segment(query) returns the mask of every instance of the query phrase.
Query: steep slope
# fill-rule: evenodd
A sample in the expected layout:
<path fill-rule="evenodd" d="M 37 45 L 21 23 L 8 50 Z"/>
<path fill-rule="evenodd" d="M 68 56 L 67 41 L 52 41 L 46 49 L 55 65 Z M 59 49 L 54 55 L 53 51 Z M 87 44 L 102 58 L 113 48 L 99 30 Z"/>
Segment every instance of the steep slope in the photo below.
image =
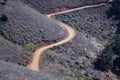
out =
<path fill-rule="evenodd" d="M 50 1 L 46 0 L 20 0 L 24 2 L 35 9 L 42 13 L 51 13 L 60 11 L 68 9 L 70 9 L 78 7 L 92 4 L 96 4 L 108 1 L 106 0 L 48 0 Z"/>
<path fill-rule="evenodd" d="M 113 36 L 115 33 L 117 27 L 116 24 L 118 22 L 114 22 L 111 18 L 108 18 L 107 13 L 108 15 L 108 10 L 109 10 L 111 6 L 108 4 L 105 5 L 104 3 L 103 5 L 96 7 L 98 6 L 94 7 L 88 8 L 80 10 L 77 10 L 69 13 L 57 15 L 55 17 L 61 21 L 62 21 L 72 26 L 77 30 L 79 31 L 83 31 L 88 34 L 89 34 L 94 37 L 98 38 L 100 40 L 105 42 L 105 41 L 109 42 L 108 41 L 110 42 L 112 40 Z M 109 14 L 114 14 L 111 12 L 109 12 Z"/>
<path fill-rule="evenodd" d="M 77 32 L 76 30 L 77 34 L 77 35 L 74 40 L 71 40 L 70 42 L 60 46 L 54 48 L 47 51 L 45 55 L 43 55 L 42 70 L 44 72 L 46 72 L 52 74 L 61 75 L 65 77 L 67 76 L 76 77 L 77 79 L 81 79 L 78 77 L 83 77 L 82 73 L 83 74 L 96 80 L 96 79 L 109 80 L 117 80 L 115 75 L 111 73 L 106 73 L 95 70 L 92 64 L 92 63 L 97 56 L 98 54 L 104 47 L 101 43 L 95 36 L 91 35 L 90 35 L 85 31 L 81 31 Z M 42 16 L 42 17 L 38 15 L 42 15 L 41 14 L 30 8 L 18 0 L 10 0 L 12 1 L 8 1 L 6 6 L 2 4 L 3 10 L 2 8 L 0 9 L 2 13 L 6 14 L 8 18 L 8 22 L 4 22 L 4 19 L 3 18 L 1 19 L 0 17 L 0 20 L 3 20 L 3 21 L 0 21 L 1 25 L 0 26 L 0 32 L 2 36 L 3 36 L 10 41 L 14 42 L 17 44 L 35 43 L 35 44 L 39 43 L 43 43 L 43 42 L 47 43 L 52 42 L 56 42 L 56 40 L 58 40 L 64 37 L 65 32 L 64 28 L 61 27 L 57 25 L 58 24 L 56 21 L 56 27 L 53 29 L 57 29 L 58 31 L 52 29 L 51 31 L 50 27 L 52 26 L 54 26 L 49 24 L 54 23 L 54 21 L 50 21 L 51 23 L 46 25 L 46 22 L 44 21 L 50 20 Z M 47 74 L 43 73 L 38 73 L 30 71 L 27 69 L 21 67 L 11 66 L 15 64 L 9 64 L 4 62 L 0 62 L 1 63 L 0 66 L 1 70 L 0 72 L 3 80 L 22 80 L 26 79 L 31 80 L 50 80 L 58 80 L 56 77 L 52 76 L 47 76 Z M 49 37 L 48 39 L 48 35 L 51 36 L 51 34 L 53 38 Z M 69 79 L 68 77 L 68 80 L 74 80 L 73 78 Z M 57 33 L 57 35 L 54 35 L 54 33 Z M 4 40 L 4 39 L 0 42 L 2 43 Z M 37 34 L 41 33 L 40 36 Z M 41 29 L 45 29 L 43 30 L 41 32 Z M 36 25 L 39 25 L 37 28 Z M 38 30 L 38 33 L 35 32 Z M 43 18 L 40 20 L 38 19 Z M 50 32 L 49 33 L 49 28 L 50 30 Z M 49 27 L 47 25 L 51 26 Z M 40 29 L 38 28 L 39 26 L 40 28 Z M 51 33 L 52 30 L 53 33 Z M 3 16 L 2 14 L 1 17 Z M 57 28 L 60 27 L 59 29 Z"/>
<path fill-rule="evenodd" d="M 0 60 L 8 62 L 15 63 L 21 65 L 25 65 L 26 66 L 29 62 L 32 57 L 30 56 L 33 54 L 31 54 L 27 51 L 23 49 L 17 45 L 14 44 L 8 41 L 3 38 L 0 37 Z"/>
<path fill-rule="evenodd" d="M 64 37 L 65 33 L 65 31 L 62 27 L 58 25 L 58 23 L 47 18 L 38 12 L 30 8 L 22 3 L 21 1 L 17 0 L 8 0 L 6 5 L 2 5 L 1 9 L 0 10 L 0 14 L 5 14 L 8 18 L 8 22 L 4 22 L 0 21 L 0 34 L 6 38 L 7 39 L 15 43 L 20 44 L 33 43 L 38 45 L 45 43 L 54 42 Z"/>
<path fill-rule="evenodd" d="M 115 28 L 116 24 L 114 22 L 112 23 L 111 19 L 108 19 L 106 15 L 107 10 L 111 7 L 107 4 L 108 5 L 103 5 L 98 7 L 82 9 L 78 10 L 77 11 L 63 14 L 59 14 L 57 18 L 62 21 L 66 23 L 68 23 L 72 26 L 77 30 L 79 31 L 76 36 L 75 39 L 70 42 L 65 44 L 46 51 L 46 54 L 43 55 L 42 66 L 42 71 L 54 73 L 59 75 L 60 74 L 67 75 L 74 77 L 77 73 L 81 73 L 86 75 L 94 79 L 95 78 L 103 80 L 118 80 L 116 76 L 113 73 L 109 72 L 103 73 L 105 72 L 98 71 L 94 69 L 93 63 L 97 56 L 98 55 L 99 55 L 105 44 L 103 45 L 101 41 L 97 38 L 102 36 L 100 35 L 104 35 L 108 38 L 104 40 L 106 40 L 111 39 L 115 32 Z M 87 24 L 85 23 L 89 23 L 92 25 L 88 25 L 89 28 L 85 29 L 80 29 L 78 30 L 79 27 L 86 28 L 86 26 L 80 24 Z M 98 34 L 94 33 L 93 34 L 98 36 L 99 37 L 94 36 L 89 33 L 87 33 L 87 30 L 92 33 L 93 31 L 98 32 Z M 80 23 L 76 25 L 72 25 L 73 22 L 78 23 Z M 111 34 L 110 33 L 112 34 L 109 37 L 107 34 Z M 94 28 L 98 28 L 99 29 L 94 29 Z M 86 20 L 89 19 L 90 16 L 90 20 Z M 76 19 L 78 20 L 80 21 L 76 21 Z M 105 30 L 110 29 L 107 31 Z M 103 28 L 103 30 L 100 29 Z M 104 25 L 101 24 L 103 23 Z M 104 34 L 105 33 L 106 31 L 106 34 Z M 93 19 L 93 23 L 92 21 Z M 110 23 L 111 21 L 111 25 Z M 103 20 L 105 21 L 102 21 Z M 82 26 L 79 26 L 80 25 Z M 102 31 L 104 32 L 101 32 Z"/>
<path fill-rule="evenodd" d="M 25 65 L 26 66 L 32 58 L 31 59 L 32 54 L 20 47 L 18 46 L 20 45 L 24 45 L 30 43 L 37 44 L 35 45 L 41 46 L 50 43 L 58 41 L 62 38 L 64 38 L 66 34 L 66 31 L 62 26 L 58 25 L 60 23 L 51 20 L 47 18 L 43 15 L 36 11 L 30 8 L 19 0 L 7 0 L 7 3 L 4 3 L 4 0 L 0 0 L 0 39 L 0 76 L 0 80 L 2 79 L 3 80 L 61 80 L 56 77 L 45 73 L 39 72 L 41 73 L 35 72 L 33 72 L 33 71 L 23 67 L 13 64 L 14 63 L 21 65 Z M 10 63 L 1 62 L 4 61 L 8 62 Z M 2 38 L 3 37 L 5 38 Z"/>
<path fill-rule="evenodd" d="M 24 67 L 21 67 L 15 64 L 9 63 L 4 62 L 0 61 L 0 80 L 62 80 L 57 77 L 53 75 L 53 76 L 49 74 L 41 72 L 39 73 L 40 72 L 35 72 Z"/>
<path fill-rule="evenodd" d="M 31 62 L 28 66 L 29 68 L 34 70 L 39 71 L 39 64 L 40 66 L 39 62 L 41 62 L 41 59 L 40 59 L 45 50 L 49 49 L 55 46 L 61 45 L 70 41 L 74 38 L 76 34 L 74 29 L 69 26 L 69 25 L 62 23 L 59 22 L 62 27 L 63 25 L 63 29 L 64 27 L 67 31 L 67 35 L 68 34 L 66 37 L 59 41 L 55 43 L 45 46 L 39 48 L 34 52 L 32 61 Z"/>

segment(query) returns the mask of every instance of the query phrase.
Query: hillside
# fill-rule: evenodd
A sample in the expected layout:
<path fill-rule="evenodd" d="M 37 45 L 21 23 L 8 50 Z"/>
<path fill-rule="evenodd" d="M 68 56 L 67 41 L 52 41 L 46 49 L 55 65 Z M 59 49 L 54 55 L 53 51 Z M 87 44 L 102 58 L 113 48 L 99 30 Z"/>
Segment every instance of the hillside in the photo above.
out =
<path fill-rule="evenodd" d="M 66 31 L 62 26 L 60 26 L 58 22 L 51 20 L 40 13 L 29 7 L 25 4 L 22 2 L 18 0 L 6 0 L 6 3 L 5 0 L 0 0 L 0 47 L 0 60 L 5 62 L 0 62 L 0 79 L 5 80 L 24 80 L 26 79 L 31 80 L 35 80 L 35 78 L 38 80 L 60 80 L 53 76 L 48 76 L 50 75 L 45 73 L 39 72 L 41 73 L 35 72 L 34 72 L 25 68 L 20 67 L 19 66 L 23 66 L 27 66 L 30 62 L 32 58 L 32 51 L 33 51 L 39 46 L 41 46 L 55 42 L 65 37 Z M 18 66 L 16 66 L 14 65 L 16 64 L 20 65 Z M 4 63 L 6 62 L 10 62 L 8 63 Z M 14 64 L 12 63 L 16 63 Z M 28 50 L 25 50 L 26 49 Z"/>
<path fill-rule="evenodd" d="M 26 66 L 29 62 L 32 57 L 31 58 L 32 55 L 30 53 L 19 46 L 14 44 L 13 43 L 8 41 L 3 38 L 0 37 L 0 46 L 1 44 L 0 51 L 0 60 L 8 62 L 16 63 L 17 64 Z"/>
<path fill-rule="evenodd" d="M 109 0 L 48 0 L 50 1 L 46 0 L 20 0 L 22 1 L 26 3 L 26 4 L 40 12 L 45 14 L 46 13 L 52 13 L 61 11 L 74 8 L 83 6 L 87 5 L 96 4 L 108 1 Z"/>
<path fill-rule="evenodd" d="M 117 22 L 114 21 L 110 18 L 108 18 L 107 13 L 110 8 L 110 5 L 108 4 L 106 5 L 100 6 L 92 8 L 88 8 L 80 10 L 74 11 L 69 13 L 57 15 L 54 17 L 61 21 L 70 25 L 78 31 L 83 31 L 88 34 L 99 39 L 99 40 L 104 42 L 108 42 L 112 41 L 112 39 L 114 35 L 117 28 Z M 110 14 L 113 14 L 111 11 Z"/>
<path fill-rule="evenodd" d="M 40 73 L 38 72 L 33 71 L 28 69 L 24 67 L 21 67 L 17 65 L 12 63 L 8 63 L 1 61 L 0 62 L 0 80 L 62 80 L 58 78 L 60 77 L 56 77 L 56 76 L 41 72 Z"/>
<path fill-rule="evenodd" d="M 7 16 L 8 17 L 8 21 L 6 22 L 2 22 L 1 20 L 0 25 L 0 34 L 5 38 L 8 40 L 9 40 L 17 44 L 23 45 L 24 44 L 30 43 L 37 44 L 39 47 L 42 44 L 47 43 L 54 42 L 58 40 L 59 40 L 65 36 L 65 32 L 67 32 L 59 25 L 58 24 L 58 23 L 47 18 L 43 15 L 36 11 L 30 8 L 26 5 L 21 2 L 22 1 L 16 0 L 8 0 L 6 5 L 0 5 L 2 6 L 0 10 L 0 14 L 3 14 Z"/>
<path fill-rule="evenodd" d="M 119 80 L 120 66 L 119 61 L 120 63 L 120 41 L 119 30 L 120 28 L 118 23 L 119 23 L 118 19 L 113 19 L 116 17 L 115 13 L 116 12 L 110 9 L 115 8 L 110 4 L 114 4 L 111 2 L 108 3 L 108 0 L 0 0 L 0 80 Z M 96 68 L 104 69 L 105 70 L 100 70 Z M 120 3 L 118 0 L 114 0 L 119 2 Z M 116 8 L 119 10 L 119 7 Z M 112 17 L 109 16 L 112 15 Z"/>
<path fill-rule="evenodd" d="M 108 4 L 105 5 L 92 8 L 88 8 L 75 11 L 63 14 L 60 14 L 53 17 L 54 18 L 56 18 L 61 21 L 70 25 L 75 29 L 76 29 L 77 34 L 75 38 L 70 42 L 65 44 L 46 51 L 46 53 L 43 57 L 43 60 L 42 65 L 43 71 L 48 72 L 59 74 L 61 74 L 74 77 L 77 73 L 81 73 L 90 77 L 94 79 L 95 78 L 102 80 L 117 80 L 117 77 L 112 73 L 107 72 L 105 73 L 101 71 L 94 69 L 94 67 L 93 63 L 97 57 L 101 52 L 104 48 L 106 44 L 111 42 L 117 28 L 116 26 L 117 24 L 117 20 L 116 22 L 108 18 L 106 13 L 110 8 L 111 6 Z"/>

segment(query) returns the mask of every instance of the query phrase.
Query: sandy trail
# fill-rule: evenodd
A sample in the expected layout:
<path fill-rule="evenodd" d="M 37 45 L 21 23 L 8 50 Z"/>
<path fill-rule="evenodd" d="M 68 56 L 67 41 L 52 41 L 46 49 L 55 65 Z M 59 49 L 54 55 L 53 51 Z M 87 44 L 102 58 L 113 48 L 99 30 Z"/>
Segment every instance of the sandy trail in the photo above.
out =
<path fill-rule="evenodd" d="M 65 38 L 58 42 L 45 46 L 38 48 L 33 54 L 33 58 L 30 64 L 29 63 L 27 67 L 30 69 L 31 69 L 35 71 L 40 71 L 40 67 L 38 66 L 42 66 L 38 63 L 40 63 L 42 58 L 42 53 L 43 55 L 44 51 L 48 49 L 56 46 L 61 45 L 70 41 L 74 38 L 76 34 L 74 29 L 70 26 L 61 22 L 59 22 L 60 24 L 58 25 L 60 25 L 66 29 L 68 33 L 68 34 Z M 50 17 L 58 14 L 61 14 L 70 12 L 82 9 L 95 7 L 105 5 L 105 3 L 101 3 L 101 4 L 86 6 L 77 8 L 64 11 L 50 14 L 47 15 L 48 18 L 52 18 Z M 111 0 L 107 1 L 109 2 L 113 1 Z"/>
<path fill-rule="evenodd" d="M 66 37 L 58 42 L 45 46 L 38 48 L 33 54 L 33 58 L 30 64 L 28 64 L 28 68 L 33 69 L 31 70 L 39 71 L 40 69 L 39 65 L 40 66 L 39 62 L 40 64 L 42 53 L 43 55 L 44 51 L 55 46 L 57 46 L 65 43 L 73 39 L 76 33 L 75 33 L 74 29 L 69 26 L 69 25 L 59 22 L 60 24 L 58 25 L 60 25 L 66 29 L 68 34 Z M 50 17 L 51 17 L 51 16 L 50 15 Z"/>
<path fill-rule="evenodd" d="M 49 14 L 46 16 L 49 17 L 50 19 L 50 17 L 55 15 L 67 13 L 72 12 L 77 10 L 81 10 L 82 9 L 95 7 L 105 5 L 105 3 L 100 3 L 102 4 L 93 5 L 85 6 L 73 9 L 68 10 L 55 13 Z M 110 0 L 109 2 L 111 2 Z"/>

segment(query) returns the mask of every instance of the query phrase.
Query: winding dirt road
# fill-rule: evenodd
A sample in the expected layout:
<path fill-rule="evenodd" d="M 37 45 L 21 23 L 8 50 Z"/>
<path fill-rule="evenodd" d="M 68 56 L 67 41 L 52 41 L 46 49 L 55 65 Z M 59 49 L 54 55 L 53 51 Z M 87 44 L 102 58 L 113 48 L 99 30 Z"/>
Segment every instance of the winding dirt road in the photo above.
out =
<path fill-rule="evenodd" d="M 31 70 L 39 71 L 39 68 L 40 64 L 39 64 L 41 60 L 40 60 L 42 55 L 44 51 L 55 46 L 57 46 L 65 43 L 73 39 L 75 35 L 75 33 L 74 29 L 73 29 L 69 26 L 63 23 L 60 23 L 60 25 L 64 27 L 68 32 L 68 36 L 62 40 L 58 42 L 45 46 L 38 48 L 33 54 L 33 58 L 32 62 L 28 65 L 28 68 L 33 69 Z"/>
<path fill-rule="evenodd" d="M 33 54 L 33 58 L 30 64 L 28 64 L 27 68 L 28 66 L 28 68 L 36 71 L 40 71 L 40 66 L 39 68 L 40 64 L 39 64 L 41 61 L 42 55 L 44 52 L 44 51 L 48 49 L 56 46 L 61 45 L 70 41 L 74 38 L 76 34 L 74 29 L 70 26 L 61 22 L 59 22 L 60 24 L 58 25 L 60 25 L 66 29 L 68 33 L 68 35 L 62 40 L 58 42 L 45 46 L 38 48 Z M 48 18 L 52 18 L 50 17 L 58 14 L 61 14 L 70 12 L 82 9 L 95 7 L 103 5 L 105 5 L 105 3 L 101 3 L 101 4 L 86 6 L 78 8 L 72 9 L 69 10 L 56 13 L 50 14 L 47 15 Z M 109 0 L 108 2 L 112 1 L 113 0 Z"/>

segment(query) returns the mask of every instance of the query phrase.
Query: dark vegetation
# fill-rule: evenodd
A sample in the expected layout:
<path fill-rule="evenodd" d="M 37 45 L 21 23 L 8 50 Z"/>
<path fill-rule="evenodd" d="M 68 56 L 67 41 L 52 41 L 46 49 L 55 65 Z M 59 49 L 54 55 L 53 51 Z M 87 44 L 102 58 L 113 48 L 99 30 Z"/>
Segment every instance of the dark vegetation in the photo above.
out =
<path fill-rule="evenodd" d="M 6 5 L 7 2 L 8 0 L 3 0 L 3 1 L 2 0 L 0 1 L 1 5 Z M 2 2 L 1 2 L 2 1 Z"/>
<path fill-rule="evenodd" d="M 114 40 L 111 44 L 106 46 L 106 47 L 103 51 L 101 55 L 100 55 L 95 63 L 95 68 L 97 68 L 97 69 L 105 71 L 106 70 L 110 70 L 116 74 L 120 76 L 120 0 L 114 0 L 111 4 L 112 6 L 108 12 L 111 12 L 109 11 L 115 12 L 111 15 L 108 15 L 109 18 L 112 17 L 112 19 L 119 22 L 117 26 L 116 35 L 114 36 Z"/>
<path fill-rule="evenodd" d="M 4 22 L 8 22 L 8 18 L 6 14 L 2 14 L 1 18 L 0 16 L 0 21 Z"/>
<path fill-rule="evenodd" d="M 120 76 L 120 35 L 116 35 L 118 36 L 115 36 L 115 40 L 112 44 L 105 46 L 107 47 L 103 50 L 101 55 L 100 55 L 95 63 L 95 68 L 103 71 L 107 71 L 110 70 L 116 74 Z"/>
<path fill-rule="evenodd" d="M 107 42 L 105 41 L 111 42 L 116 29 L 116 23 L 111 20 L 112 19 L 107 19 L 106 12 L 110 7 L 111 6 L 107 4 L 100 7 L 90 8 L 89 8 L 81 10 L 74 11 L 69 13 L 57 15 L 54 17 L 61 21 L 70 25 L 74 28 L 80 32 L 81 31 L 83 31 L 88 34 L 94 37 L 95 37 L 101 41 Z"/>
<path fill-rule="evenodd" d="M 68 9 L 70 9 L 82 6 L 94 4 L 98 4 L 103 2 L 107 2 L 109 0 L 48 0 L 50 1 L 46 0 L 20 0 L 22 1 L 29 5 L 30 6 L 31 6 L 35 9 L 41 12 L 42 13 L 51 13 L 60 11 Z"/>

